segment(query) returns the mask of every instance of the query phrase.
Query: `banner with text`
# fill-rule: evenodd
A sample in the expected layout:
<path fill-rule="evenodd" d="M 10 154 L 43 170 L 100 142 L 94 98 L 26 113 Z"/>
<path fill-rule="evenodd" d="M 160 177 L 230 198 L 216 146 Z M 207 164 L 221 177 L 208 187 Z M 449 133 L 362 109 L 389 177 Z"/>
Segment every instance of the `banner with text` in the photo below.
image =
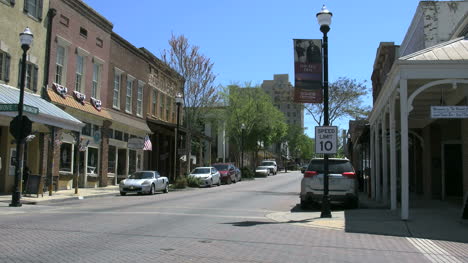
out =
<path fill-rule="evenodd" d="M 294 39 L 294 53 L 295 77 L 294 102 L 303 103 L 322 103 L 323 96 L 322 93 L 322 69 L 321 40 L 319 39 L 312 40 L 302 39 Z"/>

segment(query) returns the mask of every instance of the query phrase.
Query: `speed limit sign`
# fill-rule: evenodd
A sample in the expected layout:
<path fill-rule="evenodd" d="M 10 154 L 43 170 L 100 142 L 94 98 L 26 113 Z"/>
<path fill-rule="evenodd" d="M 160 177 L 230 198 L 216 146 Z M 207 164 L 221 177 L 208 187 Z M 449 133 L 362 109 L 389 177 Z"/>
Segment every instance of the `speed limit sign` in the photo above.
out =
<path fill-rule="evenodd" d="M 337 153 L 337 127 L 335 126 L 316 126 L 315 129 L 315 152 L 318 154 L 333 154 Z"/>

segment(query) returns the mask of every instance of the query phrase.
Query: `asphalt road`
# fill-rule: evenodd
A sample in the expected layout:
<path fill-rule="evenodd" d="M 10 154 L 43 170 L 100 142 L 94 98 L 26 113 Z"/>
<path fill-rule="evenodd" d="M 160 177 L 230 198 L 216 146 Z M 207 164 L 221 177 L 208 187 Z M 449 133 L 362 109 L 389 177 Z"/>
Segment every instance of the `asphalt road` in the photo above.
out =
<path fill-rule="evenodd" d="M 286 174 L 280 173 L 276 176 L 217 187 L 171 192 L 167 194 L 114 196 L 64 202 L 50 205 L 25 205 L 19 209 L 0 210 L 0 262 L 282 262 L 430 262 L 427 256 L 406 238 L 355 233 L 321 228 L 302 226 L 297 224 L 273 221 L 267 215 L 297 209 L 299 186 L 301 175 L 298 171 Z"/>

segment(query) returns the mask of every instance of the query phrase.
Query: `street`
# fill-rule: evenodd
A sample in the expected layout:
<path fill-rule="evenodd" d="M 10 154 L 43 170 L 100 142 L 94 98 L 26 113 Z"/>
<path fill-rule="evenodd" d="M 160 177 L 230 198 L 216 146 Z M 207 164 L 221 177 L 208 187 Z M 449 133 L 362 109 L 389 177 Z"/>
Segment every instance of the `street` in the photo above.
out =
<path fill-rule="evenodd" d="M 348 232 L 343 230 L 303 225 L 299 222 L 281 222 L 270 219 L 272 214 L 287 213 L 298 210 L 298 195 L 301 175 L 298 171 L 269 177 L 218 187 L 176 191 L 167 194 L 114 196 L 69 201 L 46 205 L 25 205 L 21 208 L 0 208 L 0 262 L 441 262 L 462 262 L 466 259 L 467 244 L 441 241 L 431 247 L 427 242 L 422 246 L 422 239 Z M 446 254 L 439 252 L 445 244 Z"/>

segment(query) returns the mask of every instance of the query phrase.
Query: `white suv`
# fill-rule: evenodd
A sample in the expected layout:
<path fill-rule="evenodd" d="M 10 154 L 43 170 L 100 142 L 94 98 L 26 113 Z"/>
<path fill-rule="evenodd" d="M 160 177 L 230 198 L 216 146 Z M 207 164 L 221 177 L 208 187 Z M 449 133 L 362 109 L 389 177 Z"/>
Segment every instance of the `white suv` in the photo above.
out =
<path fill-rule="evenodd" d="M 339 202 L 344 203 L 347 207 L 354 208 L 358 208 L 357 178 L 353 167 L 348 159 L 329 158 L 329 191 L 330 201 L 333 203 Z M 323 157 L 319 159 L 312 159 L 304 173 L 304 176 L 301 182 L 300 202 L 301 208 L 305 208 L 312 202 L 320 203 L 322 201 L 323 193 L 324 162 Z"/>
<path fill-rule="evenodd" d="M 277 165 L 276 161 L 272 160 L 263 160 L 261 164 L 259 165 L 261 166 L 265 166 L 272 169 L 274 175 L 278 174 L 277 173 Z"/>

